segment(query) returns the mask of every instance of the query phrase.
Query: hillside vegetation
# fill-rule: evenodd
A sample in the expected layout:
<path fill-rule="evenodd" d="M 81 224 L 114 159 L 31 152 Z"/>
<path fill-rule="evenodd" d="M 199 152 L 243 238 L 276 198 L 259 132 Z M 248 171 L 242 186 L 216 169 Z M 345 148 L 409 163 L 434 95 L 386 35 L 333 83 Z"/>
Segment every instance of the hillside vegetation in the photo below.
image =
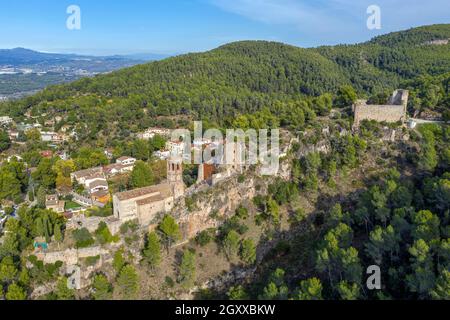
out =
<path fill-rule="evenodd" d="M 427 77 L 426 83 L 439 86 L 438 97 L 448 92 L 448 73 L 450 69 L 450 44 L 442 45 L 426 44 L 434 40 L 450 39 L 450 24 L 422 27 L 378 37 L 366 43 L 303 49 L 279 43 L 260 41 L 247 41 L 232 43 L 204 53 L 189 54 L 125 69 L 106 75 L 83 79 L 69 84 L 53 86 L 31 97 L 22 100 L 1 104 L 0 111 L 20 118 L 29 108 L 36 116 L 47 112 L 50 116 L 61 115 L 69 122 L 86 123 L 91 137 L 98 136 L 99 131 L 109 135 L 119 132 L 117 126 L 112 128 L 106 124 L 116 121 L 122 130 L 136 131 L 154 123 L 156 116 L 185 115 L 191 118 L 208 120 L 222 124 L 240 114 L 252 113 L 267 108 L 273 113 L 281 113 L 280 109 L 294 109 L 291 103 L 303 100 L 312 107 L 309 97 L 316 97 L 326 93 L 336 94 L 343 85 L 352 85 L 360 96 L 370 96 L 390 91 L 400 86 L 408 86 Z M 420 103 L 413 99 L 413 107 L 420 108 Z M 305 108 L 297 103 L 294 108 Z"/>
<path fill-rule="evenodd" d="M 12 115 L 17 122 L 41 123 L 42 129 L 72 134 L 69 140 L 53 146 L 42 140 L 38 128 L 23 132 L 12 142 L 7 131 L 0 129 L 0 149 L 3 160 L 9 155 L 20 155 L 3 162 L 0 168 L 0 198 L 6 216 L 14 213 L 18 219 L 8 218 L 0 246 L 0 299 L 15 300 L 37 297 L 44 299 L 174 299 L 195 291 L 195 298 L 332 300 L 377 299 L 450 299 L 450 126 L 444 123 L 420 124 L 414 129 L 395 123 L 362 122 L 359 131 L 352 131 L 353 116 L 349 107 L 359 97 L 368 97 L 372 103 L 385 103 L 392 90 L 399 87 L 410 90 L 409 111 L 450 119 L 450 46 L 444 42 L 450 37 L 449 24 L 419 28 L 380 37 L 364 44 L 304 49 L 273 42 L 248 41 L 229 44 L 205 53 L 185 55 L 47 89 L 31 97 L 1 104 L 0 115 Z M 200 221 L 197 211 L 203 210 L 219 227 L 201 231 L 192 241 L 181 243 L 184 226 L 177 217 L 186 213 L 177 207 L 168 215 L 157 217 L 155 232 L 144 233 L 134 221 L 125 222 L 115 236 L 104 222 L 93 233 L 84 227 L 71 231 L 64 216 L 46 208 L 46 195 L 71 191 L 82 192 L 84 188 L 70 179 L 73 171 L 106 165 L 125 155 L 138 159 L 132 172 L 109 179 L 111 193 L 152 185 L 165 179 L 167 163 L 153 159 L 154 151 L 164 149 L 165 139 L 159 135 L 148 141 L 138 139 L 134 134 L 150 126 L 191 126 L 196 119 L 204 119 L 204 127 L 274 128 L 283 127 L 283 145 L 292 144 L 281 165 L 289 178 L 268 179 L 251 175 L 253 168 L 233 177 L 233 184 L 220 184 L 185 197 L 185 209 Z M 92 284 L 81 290 L 68 290 L 63 263 L 45 264 L 32 254 L 35 238 L 45 239 L 51 250 L 100 246 L 107 249 L 113 259 L 91 257 L 81 262 L 83 269 L 100 264 L 92 276 Z M 233 215 L 229 198 L 235 197 L 237 184 L 248 190 L 246 181 L 253 181 L 255 192 L 250 200 L 245 195 Z M 381 269 L 381 290 L 371 290 L 366 286 L 367 267 L 374 265 Z M 246 278 L 203 289 L 206 281 L 226 277 L 231 273 L 246 273 Z M 182 176 L 188 186 L 197 181 L 198 171 L 195 165 L 186 165 Z M 107 217 L 113 213 L 110 203 L 102 209 L 92 208 L 85 214 L 97 217 Z M 218 201 L 218 211 L 207 205 L 196 208 L 201 203 Z M 55 288 L 50 292 L 39 292 L 42 286 Z M 50 147 L 60 155 L 48 156 Z M 71 157 L 67 160 L 59 158 L 62 152 Z"/>

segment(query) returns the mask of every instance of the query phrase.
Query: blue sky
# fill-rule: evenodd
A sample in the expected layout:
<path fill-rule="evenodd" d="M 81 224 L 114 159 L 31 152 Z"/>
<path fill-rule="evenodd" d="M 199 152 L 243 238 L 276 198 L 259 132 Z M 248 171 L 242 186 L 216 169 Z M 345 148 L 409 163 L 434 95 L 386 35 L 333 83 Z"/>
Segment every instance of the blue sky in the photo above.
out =
<path fill-rule="evenodd" d="M 88 54 L 179 53 L 209 50 L 222 44 L 238 40 L 259 39 L 278 41 L 304 47 L 308 47 L 329 44 L 362 42 L 380 34 L 426 24 L 450 23 L 450 0 L 158 0 L 10 0 L 0 0 L 0 48 L 24 47 L 48 52 L 70 52 Z M 367 6 L 377 4 L 381 8 L 382 30 L 369 30 L 366 26 Z M 70 30 L 66 29 L 67 7 L 74 4 L 81 8 L 81 30 Z"/>

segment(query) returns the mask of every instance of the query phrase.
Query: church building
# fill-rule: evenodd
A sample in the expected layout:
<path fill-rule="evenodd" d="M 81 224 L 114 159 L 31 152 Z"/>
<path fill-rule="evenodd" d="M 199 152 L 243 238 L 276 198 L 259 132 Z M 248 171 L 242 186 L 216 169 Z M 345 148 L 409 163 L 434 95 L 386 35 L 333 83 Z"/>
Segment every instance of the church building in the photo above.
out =
<path fill-rule="evenodd" d="M 114 194 L 113 198 L 114 216 L 124 222 L 137 219 L 140 225 L 145 226 L 149 225 L 159 213 L 169 212 L 173 207 L 176 200 L 184 195 L 185 187 L 183 181 L 182 157 L 171 157 L 167 163 L 167 182 L 157 185 L 137 189 Z"/>

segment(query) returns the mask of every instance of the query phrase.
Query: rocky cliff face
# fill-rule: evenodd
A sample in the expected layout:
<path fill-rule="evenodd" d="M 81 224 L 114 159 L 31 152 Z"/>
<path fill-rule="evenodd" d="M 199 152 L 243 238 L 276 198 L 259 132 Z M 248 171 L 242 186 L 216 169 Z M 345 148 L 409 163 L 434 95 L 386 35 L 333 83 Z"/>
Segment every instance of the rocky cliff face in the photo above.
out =
<path fill-rule="evenodd" d="M 198 233 L 209 228 L 217 227 L 226 219 L 232 216 L 237 208 L 244 200 L 253 198 L 257 193 L 256 189 L 265 189 L 266 185 L 263 180 L 250 175 L 245 177 L 244 181 L 240 183 L 237 176 L 229 179 L 220 183 L 214 187 L 196 194 L 186 200 L 192 203 L 189 210 L 185 204 L 181 203 L 175 208 L 173 212 L 178 215 L 178 220 L 185 240 L 195 237 Z"/>
<path fill-rule="evenodd" d="M 183 240 L 186 241 L 194 237 L 200 232 L 210 228 L 216 228 L 220 226 L 224 220 L 233 216 L 236 210 L 243 201 L 250 200 L 260 194 L 267 194 L 268 186 L 274 182 L 277 178 L 288 180 L 291 178 L 291 159 L 287 157 L 280 160 L 280 164 L 279 171 L 277 176 L 261 176 L 258 169 L 254 168 L 245 172 L 243 176 L 237 174 L 219 183 L 213 187 L 199 187 L 198 190 L 190 192 L 190 195 L 180 200 L 175 206 L 172 211 L 172 215 L 176 218 L 180 226 L 182 233 Z M 300 150 L 294 157 L 301 158 L 312 152 L 321 152 L 328 153 L 330 149 L 329 141 L 323 140 L 316 144 Z M 150 227 L 152 229 L 156 227 L 157 221 L 155 221 L 156 224 Z"/>
<path fill-rule="evenodd" d="M 223 181 L 212 187 L 194 194 L 190 197 L 184 199 L 177 204 L 173 210 L 172 213 L 177 220 L 180 226 L 184 240 L 190 239 L 196 236 L 201 231 L 211 228 L 215 228 L 221 225 L 224 220 L 233 216 L 236 210 L 243 201 L 250 200 L 259 194 L 266 194 L 268 186 L 278 177 L 275 176 L 268 176 L 262 177 L 257 174 L 260 170 L 248 170 L 244 176 L 235 175 Z M 290 175 L 290 168 L 289 161 L 285 161 L 280 164 L 280 171 L 278 176 L 287 180 Z M 189 202 L 189 206 L 185 205 Z"/>

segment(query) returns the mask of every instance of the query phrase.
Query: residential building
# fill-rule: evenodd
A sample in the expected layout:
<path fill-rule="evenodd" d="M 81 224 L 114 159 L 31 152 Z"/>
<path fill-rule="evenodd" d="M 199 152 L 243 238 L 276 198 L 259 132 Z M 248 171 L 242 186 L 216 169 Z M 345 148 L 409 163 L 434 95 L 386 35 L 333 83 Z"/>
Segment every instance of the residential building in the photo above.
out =
<path fill-rule="evenodd" d="M 169 158 L 170 156 L 170 151 L 165 150 L 163 151 L 157 151 L 152 154 L 157 158 L 161 160 L 165 160 Z"/>
<path fill-rule="evenodd" d="M 43 150 L 45 151 L 41 151 L 40 154 L 42 157 L 47 158 L 52 158 L 53 156 L 53 151 L 49 150 Z"/>
<path fill-rule="evenodd" d="M 64 213 L 65 209 L 65 201 L 63 201 L 59 200 L 58 195 L 47 195 L 46 197 L 45 206 L 46 204 L 46 209 L 56 211 L 54 212 L 60 213 Z"/>
<path fill-rule="evenodd" d="M 54 132 L 46 132 L 42 131 L 41 134 L 41 138 L 43 142 L 61 143 L 69 140 L 69 137 L 67 135 Z"/>
<path fill-rule="evenodd" d="M 157 135 L 168 137 L 171 133 L 171 130 L 163 128 L 149 128 L 143 132 L 138 134 L 137 137 L 140 139 L 144 140 L 148 140 L 153 138 Z"/>
<path fill-rule="evenodd" d="M 54 127 L 55 123 L 55 120 L 51 119 L 50 120 L 46 120 L 44 123 L 44 126 L 47 127 Z"/>
<path fill-rule="evenodd" d="M 105 149 L 104 152 L 105 156 L 110 160 L 113 158 L 113 154 L 112 150 Z"/>
<path fill-rule="evenodd" d="M 8 125 L 12 123 L 13 121 L 13 119 L 11 117 L 7 116 L 1 116 L 0 119 L 0 125 Z"/>
<path fill-rule="evenodd" d="M 114 163 L 116 164 L 111 164 L 104 167 L 103 166 L 103 170 L 104 174 L 108 177 L 111 177 L 116 175 L 118 174 L 122 174 L 127 173 L 132 171 L 134 167 L 134 165 L 123 165 L 119 163 Z"/>
<path fill-rule="evenodd" d="M 107 191 L 108 189 L 108 184 L 106 179 L 104 178 L 99 178 L 101 179 L 96 179 L 87 183 L 88 190 L 91 194 L 95 193 L 99 191 Z"/>
<path fill-rule="evenodd" d="M 107 190 L 101 190 L 91 194 L 92 201 L 95 202 L 99 202 L 105 204 L 107 204 L 111 199 L 110 192 Z"/>
<path fill-rule="evenodd" d="M 18 140 L 19 136 L 19 132 L 15 130 L 8 130 L 8 134 L 11 141 L 14 141 Z"/>
<path fill-rule="evenodd" d="M 126 156 L 125 156 L 117 159 L 116 162 L 118 164 L 120 164 L 124 166 L 130 166 L 134 165 L 137 160 L 134 158 Z"/>
<path fill-rule="evenodd" d="M 79 184 L 85 185 L 88 179 L 88 183 L 93 181 L 92 178 L 96 176 L 104 178 L 103 173 L 103 168 L 101 167 L 94 167 L 96 168 L 91 168 L 75 172 L 71 174 L 71 176 L 72 180 L 76 180 Z"/>
<path fill-rule="evenodd" d="M 12 155 L 7 158 L 7 162 L 11 162 L 14 159 L 20 162 L 21 161 L 23 161 L 23 158 L 21 156 L 17 155 Z"/>
<path fill-rule="evenodd" d="M 62 152 L 58 152 L 57 154 L 60 158 L 60 159 L 65 161 L 70 159 L 70 156 L 68 152 L 66 151 L 60 151 Z"/>

